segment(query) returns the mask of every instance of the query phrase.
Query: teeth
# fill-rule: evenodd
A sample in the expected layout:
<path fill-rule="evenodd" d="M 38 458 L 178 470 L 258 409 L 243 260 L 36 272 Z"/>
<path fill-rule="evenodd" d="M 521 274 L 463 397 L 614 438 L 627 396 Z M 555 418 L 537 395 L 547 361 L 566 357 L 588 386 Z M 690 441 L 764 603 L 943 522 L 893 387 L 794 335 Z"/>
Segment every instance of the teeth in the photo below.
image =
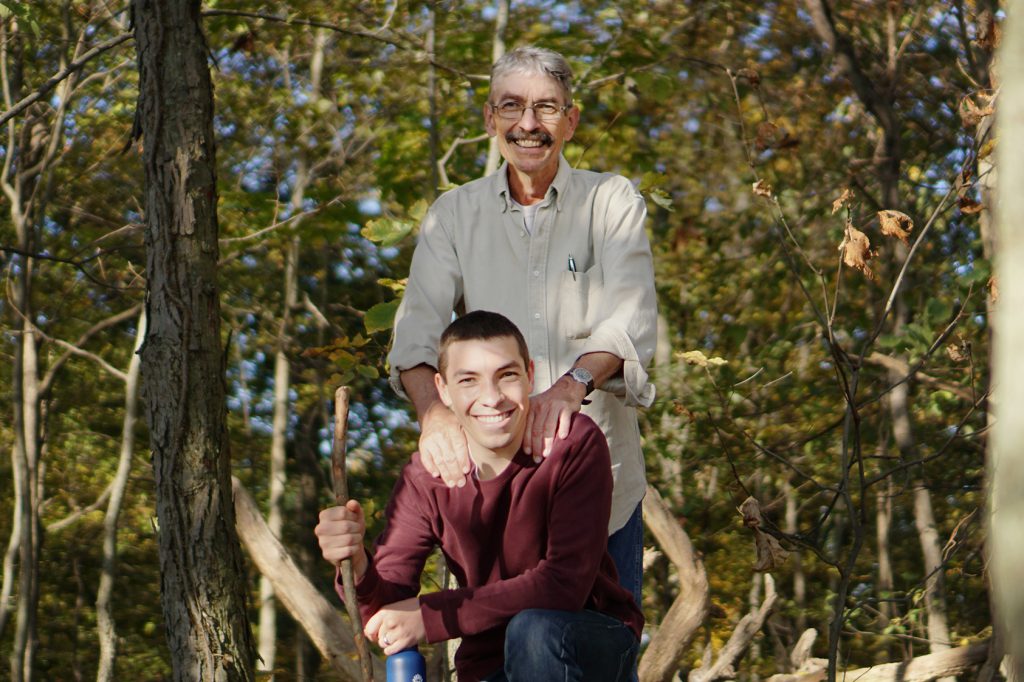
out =
<path fill-rule="evenodd" d="M 542 146 L 542 142 L 538 140 L 517 140 L 516 143 L 518 146 L 532 148 L 538 147 Z"/>
<path fill-rule="evenodd" d="M 485 423 L 497 423 L 505 419 L 508 413 L 502 413 L 504 414 L 492 415 L 476 415 L 476 419 L 477 419 Z"/>

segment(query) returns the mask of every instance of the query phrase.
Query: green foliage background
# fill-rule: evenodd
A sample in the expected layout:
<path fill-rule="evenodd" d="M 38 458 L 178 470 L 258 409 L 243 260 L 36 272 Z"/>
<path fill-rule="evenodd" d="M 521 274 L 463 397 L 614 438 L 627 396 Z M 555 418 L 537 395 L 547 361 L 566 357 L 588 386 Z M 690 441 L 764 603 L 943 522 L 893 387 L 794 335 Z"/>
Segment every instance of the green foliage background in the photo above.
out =
<path fill-rule="evenodd" d="M 506 43 L 538 43 L 567 54 L 577 73 L 581 126 L 565 154 L 573 165 L 625 174 L 646 193 L 664 339 L 653 374 L 659 398 L 641 417 L 650 477 L 701 552 L 711 580 L 713 614 L 683 665 L 695 666 L 706 643 L 718 648 L 750 605 L 755 545 L 735 509 L 749 494 L 759 498 L 769 522 L 783 529 L 787 493 L 796 505 L 794 555 L 774 573 L 784 602 L 742 664 L 749 673 L 773 673 L 804 625 L 818 628 L 821 655 L 839 574 L 820 558 L 841 562 L 851 555 L 851 524 L 841 505 L 832 508 L 828 489 L 843 485 L 842 449 L 859 440 L 868 487 L 848 486 L 864 513 L 865 546 L 853 559 L 841 654 L 856 666 L 922 652 L 924 572 L 911 507 L 914 482 L 927 484 L 946 551 L 943 569 L 954 645 L 990 632 L 981 515 L 989 327 L 987 210 L 976 212 L 978 165 L 991 151 L 963 112 L 965 98 L 984 109 L 990 48 L 981 37 L 983 8 L 971 2 L 855 3 L 835 11 L 837 26 L 853 43 L 865 71 L 891 99 L 901 123 L 900 206 L 885 205 L 873 160 L 881 131 L 813 28 L 802 4 L 735 0 L 607 3 L 513 1 Z M 284 253 L 292 236 L 300 237 L 300 309 L 294 311 L 285 346 L 293 367 L 289 476 L 313 469 L 322 505 L 328 502 L 329 397 L 338 382 L 354 387 L 351 488 L 379 514 L 396 473 L 416 445 L 413 421 L 386 384 L 387 324 L 408 269 L 418 216 L 439 191 L 432 165 L 454 142 L 480 136 L 495 17 L 493 2 L 261 2 L 210 0 L 205 21 L 216 88 L 223 304 L 234 471 L 265 502 L 274 356 L 282 313 Z M 130 41 L 89 61 L 63 124 L 60 160 L 42 180 L 45 209 L 36 219 L 35 304 L 44 366 L 97 321 L 140 304 L 144 290 L 139 149 L 131 135 L 137 87 Z M 114 473 L 120 438 L 124 385 L 86 356 L 64 364 L 45 400 L 45 524 L 55 524 L 99 499 Z M 95 603 L 103 507 L 47 534 L 42 552 L 38 671 L 43 680 L 95 674 Z M 152 476 L 141 425 L 129 495 L 120 523 L 116 615 L 120 679 L 155 679 L 168 673 L 159 603 Z M 125 30 L 125 18 L 84 0 L 52 1 L 4 10 L 7 37 L 20 31 L 7 56 L 27 95 L 66 65 L 80 31 L 91 46 Z M 879 209 L 898 209 L 914 219 L 913 241 L 938 210 L 902 278 L 909 323 L 896 329 L 880 315 L 904 262 L 873 216 Z M 892 382 L 872 352 L 901 360 L 925 373 L 909 381 L 916 452 L 909 460 L 896 449 L 884 398 Z M 876 588 L 875 493 L 893 495 L 892 557 L 896 591 L 884 595 Z M 643 607 L 653 630 L 675 597 L 674 570 L 651 551 Z M 87 350 L 117 368 L 127 367 L 135 331 L 132 317 L 90 341 Z M 839 263 L 847 220 L 871 238 L 876 280 Z M 457 147 L 444 168 L 452 184 L 467 182 L 483 171 L 486 141 Z M 52 94 L 13 119 L 1 150 L 6 163 L 15 153 L 8 141 L 52 122 Z M 297 552 L 315 550 L 310 523 L 292 483 L 285 542 Z M 25 264 L 7 210 L 0 214 L 1 263 L 8 278 Z M 5 297 L 0 384 L 11 387 L 17 312 Z M 299 158 L 316 165 L 300 216 L 287 213 Z M 320 97 L 311 97 L 308 74 L 318 24 L 327 40 Z M 858 421 L 844 423 L 843 377 L 855 374 Z M 693 349 L 726 360 L 722 366 L 691 366 L 675 354 Z M 889 25 L 904 49 L 896 72 L 886 62 Z M 0 445 L 13 444 L 11 404 L 2 405 Z M 10 461 L 0 462 L 0 497 L 12 501 Z M 792 585 L 797 570 L 806 578 L 807 598 L 798 602 Z M 329 592 L 331 569 L 317 563 L 313 578 Z M 751 191 L 759 178 L 773 187 L 770 199 Z M 854 199 L 837 212 L 831 207 L 846 187 Z M 280 669 L 291 669 L 290 647 L 280 646 Z M 2 513 L 0 535 L 8 537 L 11 518 Z M 282 639 L 296 631 L 282 614 Z M 877 615 L 882 603 L 892 603 L 891 619 Z M 960 177 L 960 191 L 939 208 Z"/>

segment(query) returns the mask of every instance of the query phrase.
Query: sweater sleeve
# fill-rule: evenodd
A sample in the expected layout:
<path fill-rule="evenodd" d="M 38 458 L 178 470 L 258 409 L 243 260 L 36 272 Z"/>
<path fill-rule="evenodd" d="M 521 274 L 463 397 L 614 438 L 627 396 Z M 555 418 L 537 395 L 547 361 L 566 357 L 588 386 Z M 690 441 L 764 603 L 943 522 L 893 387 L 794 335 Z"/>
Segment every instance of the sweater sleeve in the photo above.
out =
<path fill-rule="evenodd" d="M 546 483 L 550 486 L 548 535 L 545 555 L 537 566 L 519 575 L 482 586 L 448 590 L 420 596 L 420 603 L 429 642 L 476 634 L 505 624 L 517 613 L 530 607 L 574 611 L 584 608 L 591 593 L 599 567 L 607 545 L 607 525 L 610 513 L 612 481 L 607 443 L 603 435 L 589 418 L 576 414 L 570 438 L 563 442 L 566 448 L 555 451 L 542 466 L 558 467 Z M 523 536 L 521 542 L 526 543 L 537 539 Z"/>
<path fill-rule="evenodd" d="M 418 465 L 418 456 L 405 466 L 385 510 L 386 527 L 376 540 L 366 572 L 356 586 L 356 592 L 364 622 L 386 605 L 416 596 L 420 589 L 420 576 L 426 560 L 437 542 L 432 523 L 433 516 L 426 493 L 417 485 L 415 470 Z M 340 576 L 337 580 L 336 591 L 343 597 Z"/>

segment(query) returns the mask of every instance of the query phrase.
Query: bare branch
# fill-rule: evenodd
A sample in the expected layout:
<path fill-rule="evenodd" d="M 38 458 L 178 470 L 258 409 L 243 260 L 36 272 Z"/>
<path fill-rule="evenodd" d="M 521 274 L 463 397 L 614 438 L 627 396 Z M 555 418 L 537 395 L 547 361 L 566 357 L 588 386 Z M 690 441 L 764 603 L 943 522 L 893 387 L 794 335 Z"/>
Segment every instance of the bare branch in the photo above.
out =
<path fill-rule="evenodd" d="M 489 75 L 469 74 L 451 66 L 438 61 L 424 49 L 412 46 L 408 43 L 383 35 L 381 30 L 375 31 L 348 28 L 320 20 L 278 16 L 266 13 L 221 9 L 207 9 L 202 12 L 203 16 L 231 16 L 251 18 L 291 25 L 315 27 L 350 36 L 364 38 L 389 45 L 410 52 L 415 59 L 424 63 L 428 63 L 442 70 L 446 71 L 467 81 L 489 81 Z"/>
<path fill-rule="evenodd" d="M 57 374 L 73 354 L 95 360 L 98 364 L 116 377 L 124 381 L 128 377 L 124 372 L 114 367 L 98 356 L 83 350 L 81 347 L 97 334 L 121 323 L 126 320 L 135 318 L 141 310 L 141 304 L 137 304 L 97 323 L 80 335 L 74 343 L 70 343 L 49 337 L 34 327 L 35 332 L 67 349 L 49 368 L 46 374 L 40 382 L 39 391 L 41 396 L 48 395 Z"/>
<path fill-rule="evenodd" d="M 46 528 L 47 533 L 54 533 L 62 530 L 74 524 L 80 519 L 91 512 L 99 510 L 106 502 L 112 492 L 114 483 L 111 481 L 95 501 L 86 507 L 78 509 L 62 519 L 47 525 Z"/>
<path fill-rule="evenodd" d="M 759 608 L 753 609 L 740 620 L 725 646 L 720 650 L 717 660 L 711 662 L 711 648 L 706 649 L 704 665 L 691 671 L 687 682 L 713 682 L 720 679 L 732 679 L 736 677 L 735 667 L 740 658 L 749 646 L 754 637 L 762 628 L 778 597 L 773 578 L 767 572 L 764 576 L 765 588 L 765 597 Z"/>
<path fill-rule="evenodd" d="M 442 187 L 448 186 L 450 183 L 445 167 L 448 161 L 459 146 L 466 144 L 475 144 L 488 139 L 488 135 L 486 133 L 470 138 L 457 137 L 449 147 L 445 154 L 438 160 L 437 165 L 438 170 Z"/>
<path fill-rule="evenodd" d="M 73 61 L 66 67 L 43 83 L 36 91 L 24 98 L 0 116 L 0 125 L 19 114 L 34 103 L 45 97 L 51 90 L 94 58 L 133 38 L 131 33 L 124 33 L 99 44 Z"/>
<path fill-rule="evenodd" d="M 874 351 L 864 359 L 868 362 L 900 373 L 906 376 L 904 380 L 915 379 L 939 389 L 950 392 L 962 399 L 971 402 L 975 399 L 971 392 L 956 384 L 936 378 L 918 371 L 920 367 L 919 363 L 912 368 L 908 362 Z"/>

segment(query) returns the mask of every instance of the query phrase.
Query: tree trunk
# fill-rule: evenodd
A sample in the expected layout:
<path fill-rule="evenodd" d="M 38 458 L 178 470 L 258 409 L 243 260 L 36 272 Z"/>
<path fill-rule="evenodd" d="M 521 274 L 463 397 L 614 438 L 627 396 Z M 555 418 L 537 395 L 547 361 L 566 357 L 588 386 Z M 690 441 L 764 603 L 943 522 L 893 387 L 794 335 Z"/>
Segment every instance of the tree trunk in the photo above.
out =
<path fill-rule="evenodd" d="M 496 11 L 495 28 L 492 46 L 492 64 L 505 54 L 506 50 L 504 36 L 507 28 L 509 16 L 509 0 L 496 0 L 495 5 Z M 496 137 L 489 137 L 488 154 L 484 172 L 485 176 L 494 173 L 500 165 L 502 161 Z"/>
<path fill-rule="evenodd" d="M 130 361 L 125 384 L 125 411 L 123 419 L 121 449 L 117 468 L 104 520 L 103 561 L 96 601 L 96 614 L 100 653 L 97 675 L 97 682 L 113 680 L 116 651 L 116 632 L 111 606 L 117 559 L 117 535 L 118 521 L 128 482 L 135 442 L 134 433 L 138 415 L 138 389 L 141 361 L 138 352 L 145 335 L 146 324 L 144 312 L 139 317 L 136 341 Z"/>
<path fill-rule="evenodd" d="M 232 506 L 219 297 L 217 282 L 218 234 L 212 88 L 198 0 L 134 0 L 133 7 L 140 90 L 136 120 L 144 142 L 143 161 L 146 181 L 147 331 L 141 353 L 143 382 L 156 482 L 162 602 L 174 680 L 253 680 L 255 649 L 246 607 L 246 580 Z"/>
<path fill-rule="evenodd" d="M 279 328 L 278 345 L 275 357 L 272 439 L 270 458 L 269 493 L 267 523 L 271 533 L 277 538 L 282 538 L 283 516 L 282 507 L 286 482 L 286 452 L 289 416 L 290 363 L 287 354 L 288 336 L 292 309 L 297 299 L 297 263 L 299 248 L 299 237 L 293 237 L 289 242 L 286 254 L 284 285 L 284 308 Z M 275 594 L 273 586 L 265 576 L 260 577 L 259 647 L 260 666 L 262 670 L 273 671 L 275 666 L 277 634 L 276 622 L 277 614 Z"/>
<path fill-rule="evenodd" d="M 922 550 L 926 580 L 925 599 L 927 614 L 927 631 L 931 652 L 936 653 L 951 648 L 946 612 L 944 568 L 942 558 L 941 542 L 937 530 L 929 491 L 923 483 L 919 481 L 914 483 L 914 512 L 915 524 Z"/>
<path fill-rule="evenodd" d="M 996 268 L 999 296 L 995 309 L 993 364 L 994 396 L 992 401 L 995 417 L 989 445 L 989 474 L 990 574 L 999 620 L 1005 634 L 1005 645 L 1011 677 L 1024 678 L 1024 592 L 1021 588 L 1021 568 L 1024 564 L 1024 542 L 1020 533 L 1024 523 L 1024 412 L 1019 408 L 1024 402 L 1024 367 L 1020 355 L 1024 340 L 1024 254 L 1024 227 L 1020 221 L 1024 211 L 1024 195 L 1019 190 L 1024 184 L 1024 159 L 1020 154 L 1024 142 L 1024 0 L 1009 0 L 1006 4 L 1007 15 L 1000 55 L 1002 81 L 997 124 L 997 166 L 999 170 L 999 201 L 996 214 L 998 253 Z"/>
<path fill-rule="evenodd" d="M 807 630 L 806 603 L 806 577 L 803 569 L 802 552 L 796 551 L 792 555 L 793 573 L 793 598 L 796 611 L 796 631 L 801 633 Z M 784 487 L 784 492 L 786 501 L 785 526 L 786 533 L 794 535 L 798 532 L 797 498 L 796 492 L 792 484 L 787 481 Z"/>
<path fill-rule="evenodd" d="M 301 239 L 296 231 L 302 220 L 292 220 L 290 229 L 291 235 L 286 252 L 283 285 L 283 303 L 275 354 L 272 440 L 270 458 L 269 495 L 267 523 L 275 537 L 282 538 L 284 509 L 283 502 L 287 479 L 286 468 L 289 418 L 291 414 L 289 394 L 291 372 L 288 350 L 293 312 L 298 305 L 299 265 Z M 277 639 L 277 611 L 274 587 L 265 576 L 260 576 L 259 651 L 262 669 L 273 672 L 275 666 Z M 290 216 L 298 215 L 303 209 L 306 190 L 313 178 L 308 157 L 309 140 L 306 132 L 299 135 L 300 145 L 291 195 L 288 204 Z M 328 32 L 320 28 L 314 35 L 312 53 L 310 57 L 310 100 L 316 102 L 322 95 L 322 70 Z"/>
<path fill-rule="evenodd" d="M 884 626 L 888 624 L 895 614 L 895 610 L 892 601 L 895 583 L 892 565 L 889 539 L 893 515 L 892 503 L 893 485 L 891 477 L 886 482 L 884 487 L 879 486 L 876 490 L 876 538 L 878 558 L 878 574 L 876 586 L 876 596 L 879 601 L 879 610 L 885 621 Z"/>

